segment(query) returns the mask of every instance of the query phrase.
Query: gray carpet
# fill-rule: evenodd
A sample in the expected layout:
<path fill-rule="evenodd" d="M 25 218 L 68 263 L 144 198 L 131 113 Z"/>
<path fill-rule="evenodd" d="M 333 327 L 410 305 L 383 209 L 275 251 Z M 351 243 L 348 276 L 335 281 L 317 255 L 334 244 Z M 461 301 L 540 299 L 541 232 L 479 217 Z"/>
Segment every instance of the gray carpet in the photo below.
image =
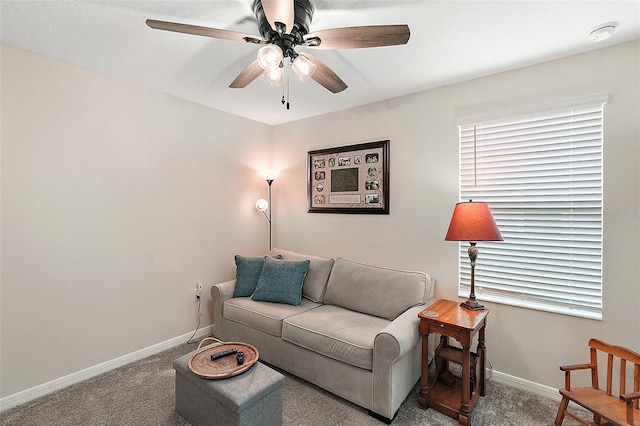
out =
<path fill-rule="evenodd" d="M 158 354 L 130 364 L 0 413 L 0 424 L 16 426 L 85 425 L 146 425 L 167 426 L 190 425 L 174 411 L 174 372 L 171 362 L 182 355 L 195 350 L 196 346 L 184 344 Z M 384 424 L 369 416 L 367 410 L 350 403 L 296 377 L 283 372 L 285 379 L 283 391 L 283 425 L 322 425 L 379 426 Z M 472 415 L 471 425 L 506 425 L 548 426 L 553 424 L 558 402 L 490 381 L 487 385 L 487 396 L 480 399 Z M 393 425 L 457 425 L 457 421 L 433 410 L 421 410 L 417 405 L 417 384 L 402 405 L 394 421 Z M 566 419 L 565 426 L 572 425 L 571 419 Z"/>

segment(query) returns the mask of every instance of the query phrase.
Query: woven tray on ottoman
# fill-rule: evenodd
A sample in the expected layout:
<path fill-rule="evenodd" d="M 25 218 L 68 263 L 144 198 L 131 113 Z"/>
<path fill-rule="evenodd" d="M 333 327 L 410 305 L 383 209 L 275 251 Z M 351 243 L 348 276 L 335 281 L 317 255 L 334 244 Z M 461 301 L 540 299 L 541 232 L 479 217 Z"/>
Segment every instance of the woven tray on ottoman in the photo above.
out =
<path fill-rule="evenodd" d="M 258 361 L 259 355 L 258 351 L 254 346 L 240 342 L 223 342 L 220 340 L 212 337 L 208 337 L 203 339 L 189 361 L 189 369 L 201 378 L 210 379 L 221 379 L 231 377 L 240 374 L 249 369 Z M 225 351 L 234 351 L 234 355 L 224 357 L 213 361 L 210 357 Z M 235 354 L 242 352 L 243 356 L 243 363 L 239 365 Z M 207 346 L 201 349 L 202 345 L 208 341 L 213 341 L 219 344 Z"/>
<path fill-rule="evenodd" d="M 240 425 L 245 426 L 252 425 L 282 425 L 282 388 L 285 376 L 261 363 L 257 362 L 248 370 L 233 376 L 217 380 L 211 380 L 200 377 L 190 369 L 189 364 L 196 351 L 174 360 L 173 366 L 176 372 L 175 383 L 175 397 L 176 411 L 194 426 L 213 425 Z M 235 362 L 235 357 L 230 356 L 231 359 Z"/>

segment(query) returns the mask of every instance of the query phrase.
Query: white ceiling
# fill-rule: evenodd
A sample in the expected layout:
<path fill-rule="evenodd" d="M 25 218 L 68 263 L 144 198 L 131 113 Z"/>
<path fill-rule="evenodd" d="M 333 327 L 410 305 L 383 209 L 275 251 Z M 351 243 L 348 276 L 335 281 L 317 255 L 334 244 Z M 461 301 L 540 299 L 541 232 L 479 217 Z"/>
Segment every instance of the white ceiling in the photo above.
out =
<path fill-rule="evenodd" d="M 281 106 L 282 88 L 271 86 L 259 78 L 243 89 L 231 89 L 227 86 L 255 57 L 258 46 L 244 43 L 150 29 L 144 24 L 147 18 L 206 26 L 259 35 L 251 8 L 253 0 L 173 1 L 81 1 L 1 0 L 0 26 L 2 42 L 165 93 L 272 125 L 335 111 L 575 54 L 640 38 L 640 1 L 538 1 L 314 0 L 316 11 L 309 31 L 348 26 L 407 23 L 412 31 L 408 45 L 335 51 L 316 50 L 313 54 L 334 70 L 350 86 L 344 91 L 334 95 L 311 80 L 301 83 L 294 76 L 290 81 L 290 111 Z M 610 39 L 597 43 L 588 41 L 588 34 L 595 26 L 614 21 L 618 29 Z"/>

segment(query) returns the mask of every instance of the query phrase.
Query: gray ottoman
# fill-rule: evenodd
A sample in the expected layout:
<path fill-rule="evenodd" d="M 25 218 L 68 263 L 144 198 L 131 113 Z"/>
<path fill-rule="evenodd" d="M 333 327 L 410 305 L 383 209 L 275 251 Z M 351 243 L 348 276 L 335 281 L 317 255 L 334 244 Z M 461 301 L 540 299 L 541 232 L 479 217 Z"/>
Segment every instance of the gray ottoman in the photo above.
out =
<path fill-rule="evenodd" d="M 191 371 L 188 366 L 192 353 L 180 357 L 174 361 L 173 366 L 176 372 L 175 379 L 175 405 L 176 411 L 194 426 L 211 425 L 264 425 L 282 425 L 282 388 L 284 381 L 284 376 L 278 372 L 258 362 L 247 371 L 236 376 L 224 379 L 209 380 L 200 378 Z"/>

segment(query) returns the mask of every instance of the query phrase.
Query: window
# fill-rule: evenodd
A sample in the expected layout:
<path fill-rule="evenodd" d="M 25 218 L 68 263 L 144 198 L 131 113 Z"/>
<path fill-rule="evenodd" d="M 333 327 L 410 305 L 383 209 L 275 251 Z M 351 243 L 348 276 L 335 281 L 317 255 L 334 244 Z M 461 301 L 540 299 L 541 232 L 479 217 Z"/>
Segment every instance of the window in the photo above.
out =
<path fill-rule="evenodd" d="M 459 128 L 460 154 L 460 199 L 488 202 L 503 236 L 504 242 L 481 242 L 476 266 L 475 291 L 477 299 L 602 320 L 602 226 L 603 206 L 602 183 L 603 114 L 604 100 L 600 99 L 590 103 L 512 118 L 462 124 Z M 468 243 L 460 243 L 460 297 L 468 297 L 470 290 L 470 265 L 467 251 Z"/>

